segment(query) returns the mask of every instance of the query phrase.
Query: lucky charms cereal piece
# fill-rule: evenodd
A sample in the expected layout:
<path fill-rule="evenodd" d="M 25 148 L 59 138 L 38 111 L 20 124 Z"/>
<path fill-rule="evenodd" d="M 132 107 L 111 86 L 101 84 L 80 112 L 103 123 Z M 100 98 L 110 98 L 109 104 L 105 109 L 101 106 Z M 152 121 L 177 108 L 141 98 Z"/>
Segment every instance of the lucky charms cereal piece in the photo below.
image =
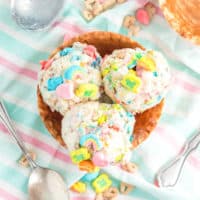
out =
<path fill-rule="evenodd" d="M 57 90 L 56 89 L 57 87 L 63 83 L 63 79 L 60 75 L 59 77 L 53 77 L 49 79 L 48 79 L 47 83 L 47 87 L 49 91 Z"/>
<path fill-rule="evenodd" d="M 40 61 L 42 71 L 43 70 L 47 70 L 51 65 L 53 61 L 53 58 L 50 59 L 46 61 L 47 60 Z"/>
<path fill-rule="evenodd" d="M 29 165 L 29 164 L 25 156 L 23 155 L 22 155 L 18 162 L 19 162 L 20 165 L 24 167 L 28 167 Z M 29 155 L 32 159 L 34 162 L 36 159 L 36 154 L 34 152 L 30 152 L 28 153 Z"/>
<path fill-rule="evenodd" d="M 86 191 L 86 184 L 83 182 L 79 181 L 77 182 L 73 185 L 72 185 L 70 189 L 76 192 L 81 193 L 85 193 Z"/>
<path fill-rule="evenodd" d="M 92 172 L 90 172 L 85 175 L 84 176 L 81 180 L 83 181 L 90 182 L 97 178 L 99 174 L 100 170 L 98 167 L 95 167 L 94 171 Z"/>
<path fill-rule="evenodd" d="M 73 51 L 73 48 L 69 47 L 66 48 L 65 48 L 61 51 L 60 52 L 60 56 L 66 56 L 67 55 Z"/>
<path fill-rule="evenodd" d="M 61 98 L 66 99 L 68 100 L 73 98 L 74 96 L 74 88 L 73 83 L 69 82 L 67 83 L 66 83 L 59 85 L 56 89 L 56 95 Z"/>
<path fill-rule="evenodd" d="M 111 69 L 107 67 L 108 68 L 103 69 L 102 74 L 103 78 L 104 77 L 108 74 L 109 74 L 109 73 Z"/>
<path fill-rule="evenodd" d="M 124 194 L 128 194 L 130 192 L 134 189 L 134 186 L 131 185 L 123 182 L 121 182 L 120 187 L 120 193 Z"/>
<path fill-rule="evenodd" d="M 147 11 L 150 18 L 151 20 L 152 18 L 156 13 L 156 9 L 157 10 L 155 5 L 151 2 L 147 2 L 144 6 L 144 9 Z"/>
<path fill-rule="evenodd" d="M 121 164 L 121 168 L 126 171 L 131 173 L 135 173 L 136 172 L 138 168 L 136 164 L 131 162 L 126 162 Z"/>
<path fill-rule="evenodd" d="M 139 59 L 137 64 L 139 68 L 140 67 L 141 67 L 145 69 L 145 70 L 152 71 L 150 72 L 156 71 L 156 64 L 155 62 L 151 57 L 147 56 L 143 56 L 143 57 Z"/>
<path fill-rule="evenodd" d="M 118 196 L 119 192 L 117 188 L 115 187 L 111 187 L 109 188 L 105 191 L 103 192 L 103 196 L 105 199 L 109 199 L 113 200 L 114 199 Z"/>
<path fill-rule="evenodd" d="M 139 91 L 139 88 L 141 84 L 141 80 L 140 78 L 136 76 L 136 74 L 133 70 L 129 70 L 128 74 L 125 75 L 122 80 L 121 83 L 124 87 L 133 92 L 136 93 Z"/>
<path fill-rule="evenodd" d="M 112 182 L 108 176 L 109 175 L 103 174 L 99 175 L 92 183 L 92 187 L 93 186 L 96 192 L 97 193 L 101 193 L 108 189 L 112 184 Z"/>
<path fill-rule="evenodd" d="M 109 160 L 104 152 L 100 151 L 99 151 L 97 152 L 96 152 L 93 154 L 92 161 L 95 165 L 100 167 L 104 167 L 109 165 Z"/>
<path fill-rule="evenodd" d="M 134 25 L 135 21 L 135 20 L 134 16 L 128 15 L 124 17 L 123 25 L 125 28 L 129 28 L 130 26 Z"/>
<path fill-rule="evenodd" d="M 64 78 L 67 80 L 72 80 L 74 76 L 83 72 L 84 70 L 85 69 L 77 65 L 73 65 L 71 66 L 65 70 L 64 74 Z"/>
<path fill-rule="evenodd" d="M 97 57 L 96 60 L 93 61 L 91 65 L 95 68 L 99 66 L 101 61 L 101 58 L 99 57 Z"/>
<path fill-rule="evenodd" d="M 140 27 L 138 26 L 133 25 L 135 26 L 130 26 L 129 28 L 128 35 L 130 36 L 132 36 L 135 35 L 133 36 L 137 35 L 140 30 Z"/>
<path fill-rule="evenodd" d="M 92 162 L 91 160 L 83 160 L 85 161 L 81 161 L 79 164 L 79 169 L 83 171 L 92 172 L 94 171 L 96 167 Z"/>
<path fill-rule="evenodd" d="M 96 120 L 98 121 L 98 125 L 100 125 L 104 124 L 107 120 L 108 119 L 107 115 L 102 115 Z"/>
<path fill-rule="evenodd" d="M 94 98 L 96 97 L 98 92 L 98 88 L 97 85 L 91 83 L 87 83 L 85 84 L 81 84 L 75 91 L 76 96 L 81 97 L 90 98 Z"/>
<path fill-rule="evenodd" d="M 90 133 L 90 134 L 83 135 L 80 139 L 80 145 L 88 148 L 94 150 L 92 151 L 97 151 L 101 149 L 103 146 L 101 142 L 98 137 L 94 134 Z"/>
<path fill-rule="evenodd" d="M 89 21 L 93 19 L 94 17 L 91 11 L 87 10 L 84 10 L 83 13 L 84 18 Z"/>
<path fill-rule="evenodd" d="M 87 148 L 81 147 L 83 148 L 80 148 L 71 152 L 70 151 L 70 156 L 73 163 L 77 164 L 81 162 L 82 161 L 87 160 L 91 158 L 91 156 Z"/>
<path fill-rule="evenodd" d="M 83 53 L 87 54 L 89 56 L 94 58 L 95 60 L 96 58 L 96 48 L 95 47 L 91 45 L 87 45 L 83 50 Z"/>
<path fill-rule="evenodd" d="M 148 25 L 150 22 L 150 18 L 147 11 L 143 8 L 141 8 L 137 10 L 135 16 L 138 22 L 142 23 L 140 24 Z"/>

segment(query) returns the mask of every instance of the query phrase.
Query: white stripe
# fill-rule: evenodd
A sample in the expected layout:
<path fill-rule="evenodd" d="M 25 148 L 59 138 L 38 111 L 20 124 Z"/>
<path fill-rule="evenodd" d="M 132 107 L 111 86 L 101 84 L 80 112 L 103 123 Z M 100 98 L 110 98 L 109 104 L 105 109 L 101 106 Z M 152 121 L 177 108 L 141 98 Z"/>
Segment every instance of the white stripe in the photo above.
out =
<path fill-rule="evenodd" d="M 25 44 L 36 50 L 44 53 L 51 52 L 52 50 L 48 44 L 47 46 L 47 43 L 37 41 L 33 41 L 33 38 L 27 36 L 28 34 L 25 35 L 25 34 L 22 35 L 21 33 L 16 31 L 9 26 L 1 22 L 0 23 L 0 29 L 4 32 L 16 39 Z"/>
<path fill-rule="evenodd" d="M 13 54 L 2 49 L 0 49 L 0 55 L 6 59 L 7 60 L 15 64 L 21 68 L 25 68 L 30 69 L 36 72 L 39 71 L 40 67 L 40 64 L 39 63 L 37 64 L 32 63 L 22 59 Z"/>
<path fill-rule="evenodd" d="M 15 125 L 18 129 L 27 134 L 36 137 L 34 138 L 38 138 L 42 141 L 46 141 L 44 142 L 46 143 L 62 152 L 62 153 L 67 154 L 68 152 L 68 150 L 60 145 L 50 134 L 49 132 L 49 136 L 47 136 L 37 131 L 30 127 L 28 127 L 26 126 L 15 122 Z"/>
<path fill-rule="evenodd" d="M 10 193 L 17 197 L 18 198 L 20 199 L 18 200 L 27 200 L 28 196 L 21 191 L 15 188 L 11 185 L 8 183 L 4 181 L 0 180 L 0 187 L 4 189 L 6 192 L 7 190 L 9 194 Z M 3 200 L 5 200 L 4 198 Z"/>

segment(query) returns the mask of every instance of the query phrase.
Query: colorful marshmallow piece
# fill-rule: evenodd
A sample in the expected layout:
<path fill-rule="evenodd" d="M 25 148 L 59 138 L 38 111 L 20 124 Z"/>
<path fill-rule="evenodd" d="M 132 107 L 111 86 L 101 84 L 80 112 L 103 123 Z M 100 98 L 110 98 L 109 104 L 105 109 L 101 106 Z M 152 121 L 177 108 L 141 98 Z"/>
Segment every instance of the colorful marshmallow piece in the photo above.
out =
<path fill-rule="evenodd" d="M 72 80 L 75 75 L 75 74 L 79 74 L 84 72 L 84 68 L 81 67 L 77 65 L 73 65 L 71 66 L 65 70 L 64 74 L 64 78 L 67 80 Z"/>
<path fill-rule="evenodd" d="M 144 25 L 148 25 L 150 22 L 150 18 L 147 11 L 145 9 L 141 8 L 137 10 L 135 16 L 138 22 L 139 22 Z"/>
<path fill-rule="evenodd" d="M 86 191 L 86 184 L 83 182 L 79 181 L 77 182 L 73 185 L 72 185 L 70 189 L 74 191 L 75 192 L 81 193 L 85 193 Z"/>
<path fill-rule="evenodd" d="M 95 59 L 96 59 L 96 48 L 95 47 L 91 45 L 87 45 L 83 50 L 83 54 L 84 53 L 89 56 Z"/>
<path fill-rule="evenodd" d="M 80 60 L 81 58 L 81 56 L 79 55 L 72 55 L 71 59 L 70 57 L 70 62 L 75 62 Z"/>
<path fill-rule="evenodd" d="M 71 152 L 70 151 L 70 156 L 73 163 L 77 164 L 81 162 L 82 161 L 87 160 L 91 158 L 91 154 L 89 152 L 87 148 L 82 147 L 82 148 L 77 149 Z"/>
<path fill-rule="evenodd" d="M 99 167 L 104 167 L 109 165 L 109 161 L 106 155 L 101 151 L 97 151 L 99 152 L 96 152 L 93 154 L 92 161 L 94 164 L 95 165 Z"/>
<path fill-rule="evenodd" d="M 87 182 L 90 182 L 97 178 L 99 174 L 100 170 L 97 166 L 94 171 L 86 174 L 87 175 L 83 175 L 85 176 L 80 180 Z"/>
<path fill-rule="evenodd" d="M 97 85 L 90 83 L 85 83 L 87 84 L 83 84 L 79 85 L 79 86 L 75 91 L 76 96 L 80 97 L 91 98 L 95 98 L 97 97 L 98 89 Z"/>
<path fill-rule="evenodd" d="M 137 78 L 135 71 L 131 70 L 129 70 L 129 72 L 125 75 L 121 81 L 121 84 L 126 88 L 132 92 L 137 93 L 139 92 L 139 88 L 141 85 L 141 80 L 138 76 Z"/>
<path fill-rule="evenodd" d="M 108 74 L 110 73 L 111 69 L 107 67 L 103 69 L 102 72 L 102 76 L 104 77 Z"/>
<path fill-rule="evenodd" d="M 97 151 L 101 149 L 103 146 L 101 142 L 95 134 L 90 133 L 90 134 L 83 135 L 80 139 L 80 145 L 88 148 L 94 150 L 92 151 Z"/>
<path fill-rule="evenodd" d="M 64 48 L 61 52 L 60 50 L 60 56 L 65 56 L 72 52 L 73 50 L 73 48 L 67 47 L 68 48 Z"/>
<path fill-rule="evenodd" d="M 83 171 L 91 172 L 95 172 L 94 171 L 96 167 L 92 162 L 91 160 L 83 160 L 85 161 L 81 161 L 79 164 L 79 169 Z"/>
<path fill-rule="evenodd" d="M 42 71 L 43 70 L 47 70 L 51 65 L 53 61 L 53 58 L 52 58 L 48 60 L 44 60 L 40 61 Z"/>
<path fill-rule="evenodd" d="M 99 66 L 101 62 L 101 58 L 99 57 L 97 57 L 96 60 L 93 61 L 91 65 L 91 66 L 95 68 L 99 67 Z"/>
<path fill-rule="evenodd" d="M 144 56 L 138 60 L 138 66 L 139 66 L 148 71 L 154 72 L 155 70 L 156 72 L 156 64 L 154 60 L 149 56 Z"/>
<path fill-rule="evenodd" d="M 116 63 L 112 63 L 110 66 L 111 69 L 115 71 L 117 71 L 119 68 L 117 64 Z"/>
<path fill-rule="evenodd" d="M 49 79 L 48 78 L 47 85 L 48 91 L 52 91 L 56 90 L 57 87 L 63 83 L 63 79 L 60 75 L 59 77 L 53 77 Z"/>
<path fill-rule="evenodd" d="M 68 100 L 72 99 L 74 96 L 74 86 L 72 82 L 67 82 L 69 83 L 65 83 L 60 85 L 56 88 L 56 95 L 61 98 Z"/>
<path fill-rule="evenodd" d="M 122 160 L 124 156 L 124 154 L 118 154 L 120 155 L 116 156 L 115 161 L 116 163 L 122 161 Z"/>
<path fill-rule="evenodd" d="M 109 179 L 108 175 L 104 174 L 99 175 L 92 183 L 92 187 L 93 186 L 96 192 L 97 193 L 101 193 L 108 189 L 112 184 L 112 182 L 110 178 Z"/>
<path fill-rule="evenodd" d="M 98 125 L 100 125 L 104 124 L 107 120 L 108 119 L 107 115 L 102 115 L 97 119 Z"/>
<path fill-rule="evenodd" d="M 158 77 L 158 73 L 159 72 L 155 71 L 153 72 L 153 76 Z"/>
<path fill-rule="evenodd" d="M 119 104 L 113 104 L 112 107 L 116 110 L 122 110 L 123 109 L 121 105 Z"/>

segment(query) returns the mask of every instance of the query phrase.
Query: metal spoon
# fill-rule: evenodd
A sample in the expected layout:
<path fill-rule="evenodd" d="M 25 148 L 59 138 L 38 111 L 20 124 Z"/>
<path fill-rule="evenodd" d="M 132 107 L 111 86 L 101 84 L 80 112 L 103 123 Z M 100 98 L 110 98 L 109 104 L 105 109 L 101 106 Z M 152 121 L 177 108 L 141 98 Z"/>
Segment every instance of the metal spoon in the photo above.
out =
<path fill-rule="evenodd" d="M 32 159 L 29 154 L 23 143 L 17 133 L 14 127 L 2 102 L 0 100 L 0 119 L 10 132 L 13 136 L 27 159 L 32 170 L 31 174 L 29 178 L 28 186 L 29 196 L 29 200 L 69 200 L 69 195 L 66 188 L 66 184 L 60 174 L 52 170 L 38 166 Z"/>
<path fill-rule="evenodd" d="M 158 185 L 161 187 L 174 187 L 176 184 L 179 178 L 185 162 L 188 156 L 199 146 L 200 142 L 200 130 L 199 132 L 186 142 L 181 153 L 165 166 L 158 172 L 156 179 L 158 181 Z"/>
<path fill-rule="evenodd" d="M 48 27 L 54 20 L 63 6 L 65 0 L 11 0 L 11 13 L 16 22 L 21 28 L 29 30 L 40 30 Z"/>

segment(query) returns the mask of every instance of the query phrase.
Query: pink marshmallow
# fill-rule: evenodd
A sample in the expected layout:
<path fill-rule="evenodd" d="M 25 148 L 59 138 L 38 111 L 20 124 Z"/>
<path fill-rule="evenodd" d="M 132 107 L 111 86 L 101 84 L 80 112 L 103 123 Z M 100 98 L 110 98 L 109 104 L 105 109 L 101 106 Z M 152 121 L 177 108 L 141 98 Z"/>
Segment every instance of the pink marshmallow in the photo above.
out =
<path fill-rule="evenodd" d="M 53 61 L 53 58 L 52 58 L 48 60 L 44 60 L 40 61 L 42 71 L 43 70 L 47 70 L 51 65 Z"/>
<path fill-rule="evenodd" d="M 109 165 L 109 162 L 105 154 L 106 153 L 104 153 L 100 151 L 95 153 L 94 154 L 92 160 L 92 161 L 94 164 L 95 165 L 100 167 L 104 167 Z"/>
<path fill-rule="evenodd" d="M 74 88 L 73 83 L 64 83 L 60 85 L 56 88 L 56 94 L 59 98 L 60 97 L 64 99 L 67 99 L 68 100 L 73 98 L 74 96 Z"/>
<path fill-rule="evenodd" d="M 137 21 L 141 23 L 141 24 L 148 25 L 150 23 L 150 19 L 148 13 L 145 9 L 140 8 L 140 10 L 139 8 L 136 12 L 136 17 Z"/>

